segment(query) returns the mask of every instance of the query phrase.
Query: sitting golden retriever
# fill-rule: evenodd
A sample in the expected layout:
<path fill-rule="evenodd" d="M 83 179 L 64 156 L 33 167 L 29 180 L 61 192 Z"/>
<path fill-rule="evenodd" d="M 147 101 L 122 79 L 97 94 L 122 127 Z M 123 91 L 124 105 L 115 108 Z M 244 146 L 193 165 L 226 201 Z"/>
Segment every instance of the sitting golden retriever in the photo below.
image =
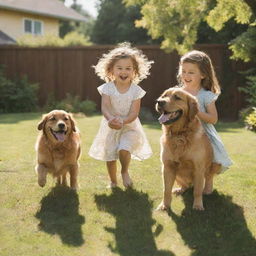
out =
<path fill-rule="evenodd" d="M 43 115 L 42 119 L 38 125 L 38 128 L 41 132 L 38 137 L 36 145 L 37 159 L 36 171 L 38 175 L 38 183 L 41 187 L 45 186 L 47 173 L 51 173 L 53 177 L 57 177 L 57 183 L 67 186 L 67 181 L 66 174 L 70 173 L 70 186 L 73 190 L 78 188 L 77 178 L 78 172 L 78 159 L 80 155 L 80 135 L 71 114 L 68 113 L 62 110 L 53 110 L 47 114 Z"/>
<path fill-rule="evenodd" d="M 205 133 L 200 121 L 196 115 L 198 111 L 198 104 L 196 98 L 188 93 L 178 88 L 170 88 L 163 93 L 158 99 L 156 105 L 156 110 L 161 114 L 159 121 L 162 125 L 163 134 L 160 141 L 161 145 L 161 156 L 163 180 L 164 190 L 162 203 L 158 207 L 158 209 L 167 210 L 171 204 L 172 193 L 181 194 L 192 184 L 194 188 L 193 193 L 194 197 L 193 208 L 199 210 L 204 210 L 202 196 L 203 192 L 210 193 L 209 189 L 212 185 L 212 180 L 216 169 L 212 163 L 213 157 L 213 151 L 209 139 Z M 180 188 L 172 190 L 175 180 Z"/>

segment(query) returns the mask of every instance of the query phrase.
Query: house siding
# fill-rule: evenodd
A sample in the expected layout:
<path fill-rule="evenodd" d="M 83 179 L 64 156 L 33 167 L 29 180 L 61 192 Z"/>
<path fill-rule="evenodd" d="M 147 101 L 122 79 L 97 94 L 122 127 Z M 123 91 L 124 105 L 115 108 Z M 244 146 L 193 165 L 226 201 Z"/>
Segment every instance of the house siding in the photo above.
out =
<path fill-rule="evenodd" d="M 59 35 L 59 22 L 57 19 L 45 17 L 42 16 L 19 12 L 7 10 L 1 10 L 0 8 L 0 30 L 2 31 L 11 37 L 16 40 L 18 39 L 25 34 L 23 26 L 23 22 L 25 18 L 42 21 L 43 23 L 43 34 L 48 34 Z"/>

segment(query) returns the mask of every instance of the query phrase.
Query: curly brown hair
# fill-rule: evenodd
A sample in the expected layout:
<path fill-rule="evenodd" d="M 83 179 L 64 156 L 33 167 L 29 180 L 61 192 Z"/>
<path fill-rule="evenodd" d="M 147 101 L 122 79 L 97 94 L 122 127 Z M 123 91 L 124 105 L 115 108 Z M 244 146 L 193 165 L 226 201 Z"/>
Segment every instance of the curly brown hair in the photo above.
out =
<path fill-rule="evenodd" d="M 131 47 L 131 44 L 127 42 L 123 42 L 125 43 L 118 44 L 118 46 L 102 56 L 99 60 L 96 66 L 93 66 L 95 70 L 95 73 L 103 80 L 107 82 L 113 81 L 112 70 L 113 72 L 113 67 L 116 62 L 117 61 L 124 58 L 130 58 L 132 61 L 135 74 L 132 82 L 137 83 L 138 83 L 147 77 L 150 73 L 149 71 L 153 62 L 154 61 L 149 61 L 147 57 L 143 54 L 141 50 L 137 49 L 138 48 Z"/>

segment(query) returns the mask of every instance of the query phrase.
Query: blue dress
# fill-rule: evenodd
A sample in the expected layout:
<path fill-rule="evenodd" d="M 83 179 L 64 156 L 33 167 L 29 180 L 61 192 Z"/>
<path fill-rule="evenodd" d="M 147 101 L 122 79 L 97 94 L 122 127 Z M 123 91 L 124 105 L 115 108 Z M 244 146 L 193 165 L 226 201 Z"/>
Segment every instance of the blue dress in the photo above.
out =
<path fill-rule="evenodd" d="M 223 172 L 229 168 L 232 164 L 232 162 L 228 155 L 226 151 L 223 143 L 215 128 L 213 124 L 207 123 L 201 121 L 206 133 L 210 140 L 212 145 L 214 156 L 213 162 L 220 164 L 221 164 L 221 171 L 219 172 Z M 214 101 L 216 101 L 219 95 L 212 92 L 204 89 L 205 88 L 201 88 L 196 96 L 197 99 L 199 103 L 199 108 L 201 112 L 207 112 L 206 109 L 207 105 L 208 105 Z"/>

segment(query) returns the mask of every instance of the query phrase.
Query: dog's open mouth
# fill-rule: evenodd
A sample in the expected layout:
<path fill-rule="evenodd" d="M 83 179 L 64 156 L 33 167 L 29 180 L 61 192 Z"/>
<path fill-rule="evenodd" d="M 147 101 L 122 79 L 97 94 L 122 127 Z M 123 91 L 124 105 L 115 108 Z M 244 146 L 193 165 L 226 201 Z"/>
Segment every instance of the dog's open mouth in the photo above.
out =
<path fill-rule="evenodd" d="M 63 142 L 65 140 L 66 132 L 64 130 L 54 131 L 51 129 L 51 132 L 57 141 Z"/>
<path fill-rule="evenodd" d="M 172 123 L 178 120 L 182 115 L 183 111 L 182 110 L 178 110 L 176 111 L 170 112 L 166 112 L 166 111 L 162 113 L 158 120 L 159 120 L 159 123 L 162 124 L 167 125 Z"/>

